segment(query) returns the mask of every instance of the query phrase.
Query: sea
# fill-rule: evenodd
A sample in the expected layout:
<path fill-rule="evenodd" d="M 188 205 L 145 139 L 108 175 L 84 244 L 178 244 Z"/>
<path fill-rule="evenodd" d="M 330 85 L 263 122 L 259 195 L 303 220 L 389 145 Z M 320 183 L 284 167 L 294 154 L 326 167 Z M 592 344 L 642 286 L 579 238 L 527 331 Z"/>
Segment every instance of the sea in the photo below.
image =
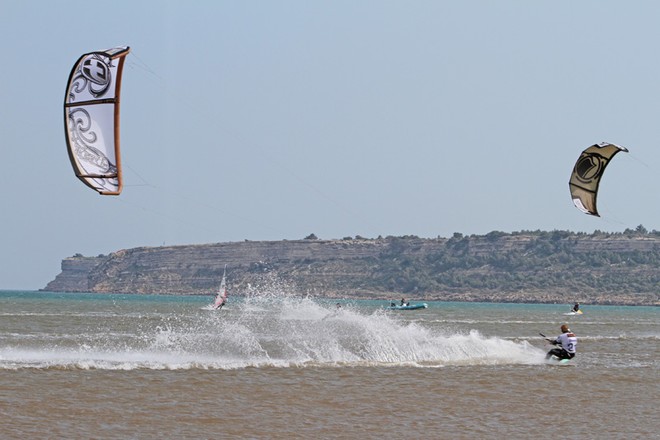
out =
<path fill-rule="evenodd" d="M 387 301 L 330 300 L 266 290 L 232 297 L 221 311 L 204 310 L 213 297 L 0 291 L 0 439 L 621 439 L 660 439 L 660 360 L 658 346 L 660 324 L 658 308 L 582 305 L 583 315 L 569 316 L 570 305 L 427 302 L 429 308 L 410 311 L 386 311 Z M 579 337 L 577 357 L 566 365 L 548 364 L 543 357 L 551 347 L 540 334 L 556 338 L 565 322 Z"/>

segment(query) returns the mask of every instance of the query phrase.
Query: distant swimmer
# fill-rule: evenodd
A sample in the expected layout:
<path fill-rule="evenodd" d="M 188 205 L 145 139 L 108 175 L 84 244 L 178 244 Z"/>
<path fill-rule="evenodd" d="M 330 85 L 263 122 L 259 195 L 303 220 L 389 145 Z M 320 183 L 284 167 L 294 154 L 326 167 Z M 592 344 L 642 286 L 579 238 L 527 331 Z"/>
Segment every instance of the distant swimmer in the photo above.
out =
<path fill-rule="evenodd" d="M 560 348 L 554 348 L 547 353 L 546 359 L 550 359 L 553 355 L 560 360 L 565 359 L 573 359 L 576 353 L 577 340 L 576 336 L 565 323 L 561 327 L 562 334 L 553 340 L 548 339 L 548 341 L 554 345 L 560 345 Z"/>

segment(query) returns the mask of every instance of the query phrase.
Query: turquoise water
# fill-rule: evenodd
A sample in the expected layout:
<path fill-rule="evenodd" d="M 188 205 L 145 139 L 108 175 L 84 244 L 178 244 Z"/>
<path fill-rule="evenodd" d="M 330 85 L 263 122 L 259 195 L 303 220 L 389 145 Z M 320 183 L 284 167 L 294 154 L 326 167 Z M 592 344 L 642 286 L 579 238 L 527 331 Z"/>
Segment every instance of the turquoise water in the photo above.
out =
<path fill-rule="evenodd" d="M 174 363 L 182 368 L 240 368 L 269 365 L 345 365 L 412 364 L 437 365 L 497 363 L 526 364 L 542 363 L 545 346 L 539 333 L 555 337 L 561 324 L 568 323 L 580 338 L 580 352 L 590 352 L 589 356 L 579 355 L 581 365 L 603 362 L 600 356 L 613 355 L 608 347 L 640 344 L 647 353 L 655 346 L 645 347 L 643 342 L 656 343 L 658 334 L 658 310 L 652 307 L 583 306 L 584 315 L 566 317 L 567 305 L 427 302 L 429 308 L 412 311 L 386 311 L 387 301 L 340 301 L 269 295 L 248 297 L 232 297 L 228 306 L 219 312 L 201 310 L 211 301 L 211 297 L 195 296 L 120 295 L 0 291 L 2 324 L 0 330 L 0 368 L 40 368 L 44 366 L 110 368 L 117 364 L 124 368 L 136 367 L 173 368 Z M 641 362 L 638 350 L 609 361 L 624 365 L 628 362 Z M 31 355 L 24 359 L 20 355 L 28 347 Z"/>
<path fill-rule="evenodd" d="M 658 431 L 656 408 L 659 382 L 658 337 L 660 326 L 657 307 L 583 306 L 584 315 L 565 316 L 571 305 L 426 302 L 429 308 L 412 311 L 386 311 L 387 301 L 340 301 L 298 297 L 280 292 L 234 297 L 222 311 L 202 310 L 213 299 L 209 296 L 160 296 L 0 291 L 0 413 L 13 422 L 0 427 L 1 438 L 502 438 L 556 438 L 557 420 L 551 415 L 569 407 L 577 421 L 565 438 L 653 438 Z M 578 356 L 566 367 L 548 366 L 543 357 L 549 347 L 538 333 L 555 336 L 564 322 L 579 336 Z"/>

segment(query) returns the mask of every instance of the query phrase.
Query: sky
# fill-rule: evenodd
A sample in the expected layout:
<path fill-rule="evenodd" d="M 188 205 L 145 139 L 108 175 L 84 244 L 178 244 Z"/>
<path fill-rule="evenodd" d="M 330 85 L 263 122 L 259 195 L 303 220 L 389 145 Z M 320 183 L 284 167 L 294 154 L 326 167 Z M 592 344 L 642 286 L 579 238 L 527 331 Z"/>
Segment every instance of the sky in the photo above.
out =
<path fill-rule="evenodd" d="M 660 196 L 657 191 L 660 172 L 660 1 L 577 1 L 389 1 L 373 0 L 303 1 L 70 1 L 0 0 L 0 130 L 2 134 L 0 289 L 40 290 L 60 272 L 61 259 L 78 254 L 94 256 L 134 247 L 264 240 L 296 240 L 313 234 L 322 239 L 413 235 L 429 238 L 528 230 L 621 231 L 639 226 L 660 231 Z M 121 141 L 124 188 L 121 196 L 101 196 L 76 179 L 66 151 L 63 123 L 64 92 L 71 67 L 84 52 L 130 45 L 122 82 Z M 598 205 L 602 218 L 585 215 L 573 207 L 568 190 L 569 175 L 582 149 L 604 140 L 630 149 L 614 158 L 601 182 Z"/>

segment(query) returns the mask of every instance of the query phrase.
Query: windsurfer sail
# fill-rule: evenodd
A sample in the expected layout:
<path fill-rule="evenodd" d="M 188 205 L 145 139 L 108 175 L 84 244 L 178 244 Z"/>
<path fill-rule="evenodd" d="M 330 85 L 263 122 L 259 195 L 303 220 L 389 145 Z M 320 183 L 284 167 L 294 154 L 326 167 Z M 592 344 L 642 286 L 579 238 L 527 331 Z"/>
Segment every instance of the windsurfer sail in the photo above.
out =
<path fill-rule="evenodd" d="M 571 195 L 574 205 L 581 211 L 587 214 L 595 216 L 600 216 L 597 210 L 596 201 L 600 180 L 606 167 L 612 158 L 620 151 L 628 152 L 627 148 L 605 142 L 593 145 L 583 151 L 577 161 L 571 174 L 569 185 Z"/>
<path fill-rule="evenodd" d="M 225 274 L 226 276 L 226 265 L 223 272 L 223 276 L 221 281 L 220 286 L 214 300 L 214 303 L 212 304 L 212 308 L 217 310 L 222 308 L 226 304 L 227 300 L 226 279 Z"/>
<path fill-rule="evenodd" d="M 64 119 L 66 142 L 69 156 L 76 175 L 83 183 L 103 195 L 120 195 L 122 188 L 122 176 L 120 158 L 119 104 L 123 63 L 130 50 L 126 45 L 116 48 L 83 54 L 74 65 L 68 80 L 64 104 Z"/>

